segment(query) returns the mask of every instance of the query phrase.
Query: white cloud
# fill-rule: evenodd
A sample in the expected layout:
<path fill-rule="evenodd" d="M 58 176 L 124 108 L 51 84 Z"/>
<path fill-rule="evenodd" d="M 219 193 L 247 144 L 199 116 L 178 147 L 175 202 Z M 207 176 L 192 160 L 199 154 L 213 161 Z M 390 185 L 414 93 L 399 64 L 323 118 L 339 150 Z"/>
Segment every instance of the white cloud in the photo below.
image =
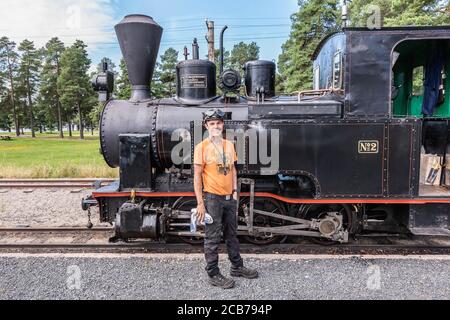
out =
<path fill-rule="evenodd" d="M 51 38 L 55 36 L 59 37 L 66 45 L 70 45 L 77 39 L 83 40 L 88 45 L 91 52 L 116 42 L 113 26 L 117 21 L 114 20 L 114 0 L 0 0 L 2 10 L 0 10 L 0 36 L 6 36 L 18 43 L 25 39 L 31 40 L 35 42 L 36 47 L 41 47 Z"/>

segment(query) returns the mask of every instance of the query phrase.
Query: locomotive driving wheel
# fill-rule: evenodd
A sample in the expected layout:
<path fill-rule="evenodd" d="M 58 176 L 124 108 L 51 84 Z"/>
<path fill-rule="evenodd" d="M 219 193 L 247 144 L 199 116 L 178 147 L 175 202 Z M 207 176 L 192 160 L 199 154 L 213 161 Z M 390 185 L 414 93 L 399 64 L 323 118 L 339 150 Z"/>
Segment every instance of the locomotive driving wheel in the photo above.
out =
<path fill-rule="evenodd" d="M 271 198 L 255 198 L 254 203 L 254 209 L 284 215 L 286 215 L 286 211 L 281 202 Z M 282 235 L 273 234 L 269 232 L 260 232 L 255 235 L 246 235 L 242 237 L 250 243 L 257 245 L 265 245 L 283 242 L 286 236 Z M 278 227 L 284 225 L 284 221 L 283 220 L 255 213 L 253 224 L 256 227 Z M 240 198 L 238 219 L 239 225 L 243 225 L 247 226 L 246 222 L 247 222 L 244 211 L 245 206 L 247 208 L 251 199 L 247 197 Z"/>
<path fill-rule="evenodd" d="M 299 218 L 308 220 L 315 219 L 324 219 L 328 217 L 330 213 L 335 213 L 340 216 L 342 216 L 342 226 L 344 230 L 350 231 L 352 228 L 353 218 L 353 214 L 352 210 L 350 206 L 345 204 L 311 204 L 307 205 L 302 205 L 299 209 L 297 216 Z M 308 237 L 309 240 L 315 243 L 322 245 L 332 245 L 339 244 L 339 242 L 331 240 L 332 239 L 313 237 Z M 293 237 L 292 239 L 295 243 L 301 238 L 299 237 Z"/>
<path fill-rule="evenodd" d="M 197 201 L 195 198 L 189 197 L 183 197 L 176 200 L 172 207 L 173 210 L 188 211 L 190 212 L 192 208 L 193 209 L 197 207 Z M 204 239 L 202 237 L 198 237 L 192 236 L 194 237 L 179 236 L 179 239 L 186 243 L 193 245 L 200 245 L 204 243 Z M 181 221 L 186 223 L 190 223 L 190 219 L 185 219 L 187 220 Z M 201 228 L 201 225 L 196 227 Z"/>

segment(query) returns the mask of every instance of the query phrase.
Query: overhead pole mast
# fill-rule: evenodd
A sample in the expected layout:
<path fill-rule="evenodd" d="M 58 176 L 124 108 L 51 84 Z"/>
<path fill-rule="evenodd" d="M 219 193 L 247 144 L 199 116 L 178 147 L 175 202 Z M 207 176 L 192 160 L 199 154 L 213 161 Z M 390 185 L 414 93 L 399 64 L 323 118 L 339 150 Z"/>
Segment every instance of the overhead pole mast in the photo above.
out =
<path fill-rule="evenodd" d="M 342 0 L 342 28 L 344 28 L 348 27 L 348 7 L 347 2 L 349 2 L 349 0 Z"/>
<path fill-rule="evenodd" d="M 214 34 L 214 21 L 211 21 L 205 20 L 208 31 L 207 35 L 205 37 L 208 44 L 208 60 L 214 63 L 215 61 L 215 53 Z"/>

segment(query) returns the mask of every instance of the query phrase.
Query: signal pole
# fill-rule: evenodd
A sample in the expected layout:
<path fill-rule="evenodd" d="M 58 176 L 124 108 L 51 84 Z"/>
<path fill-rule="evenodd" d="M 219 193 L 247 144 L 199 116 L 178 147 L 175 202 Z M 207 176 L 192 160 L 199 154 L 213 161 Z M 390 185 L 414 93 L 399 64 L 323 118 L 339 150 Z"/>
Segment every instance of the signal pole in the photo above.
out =
<path fill-rule="evenodd" d="M 206 20 L 206 25 L 208 29 L 208 32 L 206 36 L 205 37 L 208 44 L 208 60 L 209 60 L 214 63 L 215 61 L 215 56 L 214 37 L 214 21 L 210 21 Z"/>
<path fill-rule="evenodd" d="M 348 27 L 348 6 L 347 2 L 352 2 L 349 0 L 343 0 L 342 5 L 342 28 L 344 28 Z"/>

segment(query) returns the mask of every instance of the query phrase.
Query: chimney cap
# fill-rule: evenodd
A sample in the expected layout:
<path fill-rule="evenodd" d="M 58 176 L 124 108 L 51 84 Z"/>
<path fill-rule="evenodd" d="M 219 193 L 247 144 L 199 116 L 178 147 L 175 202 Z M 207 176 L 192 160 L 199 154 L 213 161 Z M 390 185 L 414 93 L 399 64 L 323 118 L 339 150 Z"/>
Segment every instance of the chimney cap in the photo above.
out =
<path fill-rule="evenodd" d="M 150 21 L 156 24 L 156 23 L 151 16 L 142 14 L 128 14 L 130 15 L 126 15 L 122 21 L 120 23 L 124 22 L 131 23 L 129 22 L 133 22 L 140 23 L 138 22 L 146 23 L 150 22 Z"/>

